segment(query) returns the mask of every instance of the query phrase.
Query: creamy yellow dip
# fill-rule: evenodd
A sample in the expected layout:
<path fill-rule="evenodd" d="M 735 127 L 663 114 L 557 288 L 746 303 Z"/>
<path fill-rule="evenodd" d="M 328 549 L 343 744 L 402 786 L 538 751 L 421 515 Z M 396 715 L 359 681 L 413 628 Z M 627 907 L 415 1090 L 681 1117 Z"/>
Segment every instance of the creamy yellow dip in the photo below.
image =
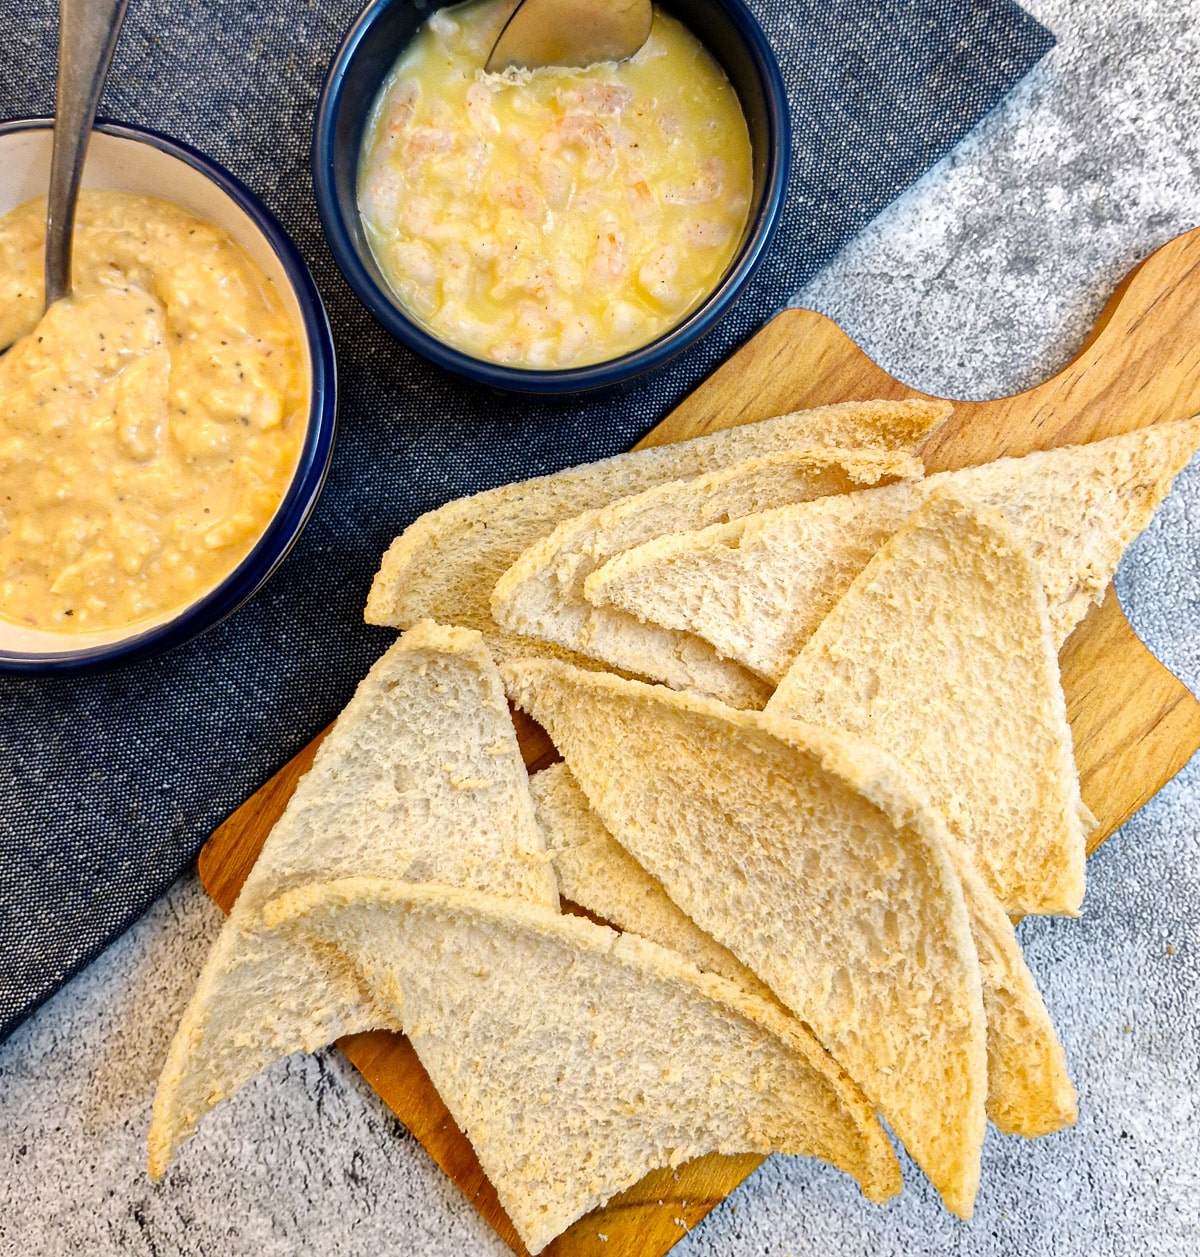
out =
<path fill-rule="evenodd" d="M 223 231 L 163 201 L 115 192 L 85 192 L 80 198 L 73 265 L 74 294 L 42 315 L 45 201 L 30 201 L 0 218 L 0 346 L 12 344 L 0 363 L 0 618 L 29 629 L 72 633 L 117 629 L 164 617 L 212 589 L 244 558 L 271 519 L 294 473 L 305 434 L 309 390 L 300 342 L 270 280 Z"/>
<path fill-rule="evenodd" d="M 580 70 L 551 69 L 486 76 L 481 67 L 512 5 L 511 0 L 476 0 L 435 13 L 422 27 L 387 79 L 369 119 L 360 160 L 359 205 L 375 257 L 404 307 L 440 339 L 474 356 L 528 368 L 566 367 L 611 359 L 658 338 L 704 300 L 720 280 L 744 233 L 752 192 L 752 156 L 748 129 L 736 94 L 716 60 L 680 22 L 656 10 L 651 38 L 632 60 Z"/>

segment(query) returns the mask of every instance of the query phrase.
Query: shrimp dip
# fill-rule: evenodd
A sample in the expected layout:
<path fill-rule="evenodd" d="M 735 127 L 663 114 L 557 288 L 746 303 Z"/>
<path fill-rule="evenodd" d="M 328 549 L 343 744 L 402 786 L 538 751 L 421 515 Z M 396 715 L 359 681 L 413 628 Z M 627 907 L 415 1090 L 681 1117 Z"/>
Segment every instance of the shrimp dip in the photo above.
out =
<path fill-rule="evenodd" d="M 265 530 L 290 485 L 306 435 L 309 385 L 302 345 L 271 281 L 223 231 L 166 202 L 125 193 L 84 191 L 78 205 L 71 296 L 42 313 L 45 201 L 30 201 L 0 217 L 0 345 L 11 345 L 0 363 L 0 619 L 27 629 L 73 634 L 124 629 L 167 618 L 211 590 L 236 568 Z"/>
<path fill-rule="evenodd" d="M 720 282 L 742 239 L 752 196 L 752 154 L 748 129 L 737 95 L 717 61 L 680 22 L 656 9 L 650 39 L 632 59 L 619 64 L 486 74 L 482 67 L 513 5 L 511 0 L 475 0 L 434 13 L 410 43 L 383 85 L 369 117 L 359 161 L 359 207 L 373 254 L 401 306 L 437 338 L 471 356 L 513 366 L 544 369 L 588 365 L 618 357 L 660 337 L 696 308 Z"/>

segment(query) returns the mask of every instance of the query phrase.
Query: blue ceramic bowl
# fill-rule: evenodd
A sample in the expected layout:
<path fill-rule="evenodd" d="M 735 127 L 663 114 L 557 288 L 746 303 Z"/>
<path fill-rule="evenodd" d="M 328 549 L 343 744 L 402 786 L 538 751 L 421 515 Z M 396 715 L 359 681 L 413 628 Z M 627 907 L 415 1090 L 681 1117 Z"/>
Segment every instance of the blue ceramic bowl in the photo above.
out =
<path fill-rule="evenodd" d="M 336 373 L 332 338 L 322 303 L 306 265 L 272 214 L 246 187 L 210 160 L 184 144 L 148 130 L 115 124 L 100 124 L 91 141 L 82 186 L 152 195 L 172 202 L 225 229 L 273 280 L 301 337 L 310 370 L 310 404 L 305 441 L 291 484 L 265 531 L 242 563 L 211 592 L 167 619 L 130 631 L 77 635 L 36 633 L 0 623 L 0 671 L 31 673 L 72 673 L 103 668 L 160 653 L 190 640 L 230 615 L 259 589 L 284 559 L 308 520 L 324 482 L 333 449 L 336 418 Z M 42 119 L 0 124 L 0 214 L 34 196 L 44 195 L 47 186 L 53 123 Z"/>
<path fill-rule="evenodd" d="M 657 341 L 620 357 L 590 366 L 548 370 L 514 368 L 474 358 L 439 341 L 400 307 L 370 250 L 357 205 L 358 160 L 365 124 L 381 84 L 405 46 L 434 9 L 446 6 L 438 0 L 374 0 L 351 28 L 332 62 L 318 106 L 313 145 L 313 170 L 317 207 L 335 260 L 362 302 L 392 335 L 436 364 L 478 383 L 513 391 L 543 394 L 577 392 L 616 385 L 661 366 L 705 335 L 729 311 L 763 258 L 782 212 L 790 162 L 791 137 L 786 95 L 779 67 L 760 27 L 742 0 L 660 0 L 663 8 L 684 22 L 720 61 L 739 96 L 750 132 L 754 159 L 754 188 L 749 220 L 740 247 L 720 283 L 700 306 Z"/>

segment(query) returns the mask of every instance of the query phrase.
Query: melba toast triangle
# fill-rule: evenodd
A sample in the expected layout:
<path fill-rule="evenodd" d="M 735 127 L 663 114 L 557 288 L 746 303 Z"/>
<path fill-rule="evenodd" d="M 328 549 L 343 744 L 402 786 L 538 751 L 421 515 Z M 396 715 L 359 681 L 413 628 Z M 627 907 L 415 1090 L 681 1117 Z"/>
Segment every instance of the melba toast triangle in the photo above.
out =
<path fill-rule="evenodd" d="M 918 510 L 872 559 L 802 649 L 767 706 L 770 712 L 856 735 L 890 752 L 909 771 L 953 836 L 965 846 L 981 875 L 1008 913 L 1078 913 L 1085 888 L 1085 839 L 1078 779 L 1053 637 L 1039 573 L 1002 512 L 951 498 L 943 491 Z"/>
<path fill-rule="evenodd" d="M 944 831 L 889 758 L 847 736 L 756 713 L 739 712 L 702 698 L 542 660 L 510 664 L 502 669 L 511 698 L 546 728 L 604 825 L 701 929 L 729 949 L 813 1030 L 877 1106 L 954 1212 L 969 1218 L 978 1185 L 986 1099 L 985 1025 L 980 973 L 959 878 L 944 845 Z"/>
<path fill-rule="evenodd" d="M 948 836 L 946 842 L 962 883 L 973 938 L 980 964 L 987 1029 L 988 1084 L 987 1115 L 1000 1132 L 1032 1138 L 1057 1131 L 1076 1122 L 1078 1112 L 1076 1092 L 1068 1074 L 1065 1054 L 1017 940 L 1012 922 L 977 872 L 965 850 Z"/>
<path fill-rule="evenodd" d="M 661 537 L 613 558 L 586 579 L 584 595 L 597 606 L 612 605 L 646 622 L 700 636 L 724 656 L 777 684 L 805 643 L 877 551 L 930 495 L 943 490 L 1003 511 L 1036 564 L 1045 590 L 1056 646 L 1060 646 L 1091 605 L 1100 599 L 1126 547 L 1145 527 L 1176 476 L 1200 446 L 1199 418 L 1156 425 L 1086 445 L 1065 447 L 773 510 L 691 533 Z"/>
<path fill-rule="evenodd" d="M 1064 1128 L 1076 1120 L 1077 1104 L 1062 1048 L 1017 942 L 1011 921 L 963 854 L 950 847 L 963 887 L 969 925 L 979 958 L 987 1029 L 988 1117 L 1004 1133 L 1033 1137 Z M 749 992 L 773 1000 L 770 990 L 729 952 L 693 923 L 671 900 L 664 889 L 613 838 L 593 810 L 564 762 L 536 774 L 531 780 L 537 814 L 563 896 L 622 930 L 631 930 L 682 955 L 703 970 L 720 974 Z"/>
<path fill-rule="evenodd" d="M 149 1139 L 149 1170 L 160 1178 L 178 1147 L 205 1113 L 280 1056 L 321 1047 L 344 1034 L 396 1024 L 394 1010 L 378 1005 L 339 951 L 262 926 L 261 910 L 268 899 L 296 885 L 355 873 L 468 885 L 556 908 L 557 890 L 535 819 L 524 768 L 497 670 L 477 632 L 422 623 L 403 636 L 373 667 L 325 740 L 258 858 L 210 954 L 171 1046 L 158 1087 Z"/>
<path fill-rule="evenodd" d="M 779 1152 L 820 1157 L 855 1177 L 867 1198 L 881 1202 L 900 1190 L 899 1168 L 894 1153 L 870 1106 L 850 1079 L 808 1032 L 776 1008 L 650 942 L 545 908 L 452 888 L 357 878 L 294 890 L 267 907 L 266 920 L 308 933 L 349 956 L 378 1000 L 402 1016 L 411 1043 L 455 1121 L 471 1141 L 488 1178 L 530 1252 L 536 1254 L 572 1222 L 659 1166 L 675 1166 L 707 1153 Z"/>
<path fill-rule="evenodd" d="M 729 428 L 682 442 L 631 452 L 456 500 L 421 516 L 398 537 L 385 555 L 369 595 L 365 618 L 371 623 L 406 628 L 424 618 L 489 631 L 494 629 L 488 600 L 497 580 L 523 551 L 565 519 L 665 482 L 696 477 L 753 458 L 815 443 L 911 455 L 949 411 L 935 403 L 868 402 L 826 407 Z"/>
<path fill-rule="evenodd" d="M 724 947 L 710 937 L 673 903 L 660 883 L 645 871 L 605 828 L 565 763 L 558 763 L 533 775 L 530 782 L 537 818 L 563 897 L 622 931 L 633 932 L 683 956 L 703 971 L 719 974 L 760 998 L 775 999 L 769 989 Z"/>
<path fill-rule="evenodd" d="M 771 691 L 739 664 L 720 659 L 712 647 L 692 635 L 644 623 L 616 607 L 593 607 L 582 594 L 587 577 L 611 556 L 663 534 L 689 530 L 784 503 L 804 501 L 852 490 L 888 478 L 923 475 L 923 465 L 911 455 L 884 451 L 850 451 L 812 445 L 761 456 L 688 480 L 671 481 L 563 521 L 549 535 L 530 546 L 498 580 L 490 602 L 493 617 L 503 630 L 555 644 L 640 676 L 708 695 L 735 707 L 761 709 Z"/>

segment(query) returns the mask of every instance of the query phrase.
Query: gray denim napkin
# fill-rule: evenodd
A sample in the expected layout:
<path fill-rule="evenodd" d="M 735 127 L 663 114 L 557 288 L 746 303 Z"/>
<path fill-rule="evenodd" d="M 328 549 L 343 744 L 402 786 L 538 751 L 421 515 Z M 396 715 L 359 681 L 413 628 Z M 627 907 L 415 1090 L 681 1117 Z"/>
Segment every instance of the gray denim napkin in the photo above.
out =
<path fill-rule="evenodd" d="M 389 339 L 357 303 L 330 259 L 314 212 L 308 158 L 312 115 L 325 69 L 361 0 L 133 0 L 101 109 L 102 116 L 149 126 L 194 144 L 239 176 L 275 211 L 307 259 L 325 298 L 337 344 L 342 390 L 339 440 L 327 488 L 305 535 L 268 586 L 230 621 L 169 656 L 84 680 L 0 679 L 0 1039 L 126 928 L 185 868 L 212 829 L 335 715 L 393 634 L 364 626 L 360 613 L 381 552 L 419 514 L 461 495 L 626 449 L 759 327 L 854 234 L 970 129 L 1052 47 L 1053 37 L 1010 0 L 750 0 L 781 61 L 792 106 L 795 152 L 788 208 L 771 254 L 733 313 L 708 339 L 656 376 L 614 396 L 562 402 L 510 398 L 479 390 L 439 372 Z M 51 0 L 7 0 L 0 8 L 0 118 L 51 113 L 57 5 Z"/>

